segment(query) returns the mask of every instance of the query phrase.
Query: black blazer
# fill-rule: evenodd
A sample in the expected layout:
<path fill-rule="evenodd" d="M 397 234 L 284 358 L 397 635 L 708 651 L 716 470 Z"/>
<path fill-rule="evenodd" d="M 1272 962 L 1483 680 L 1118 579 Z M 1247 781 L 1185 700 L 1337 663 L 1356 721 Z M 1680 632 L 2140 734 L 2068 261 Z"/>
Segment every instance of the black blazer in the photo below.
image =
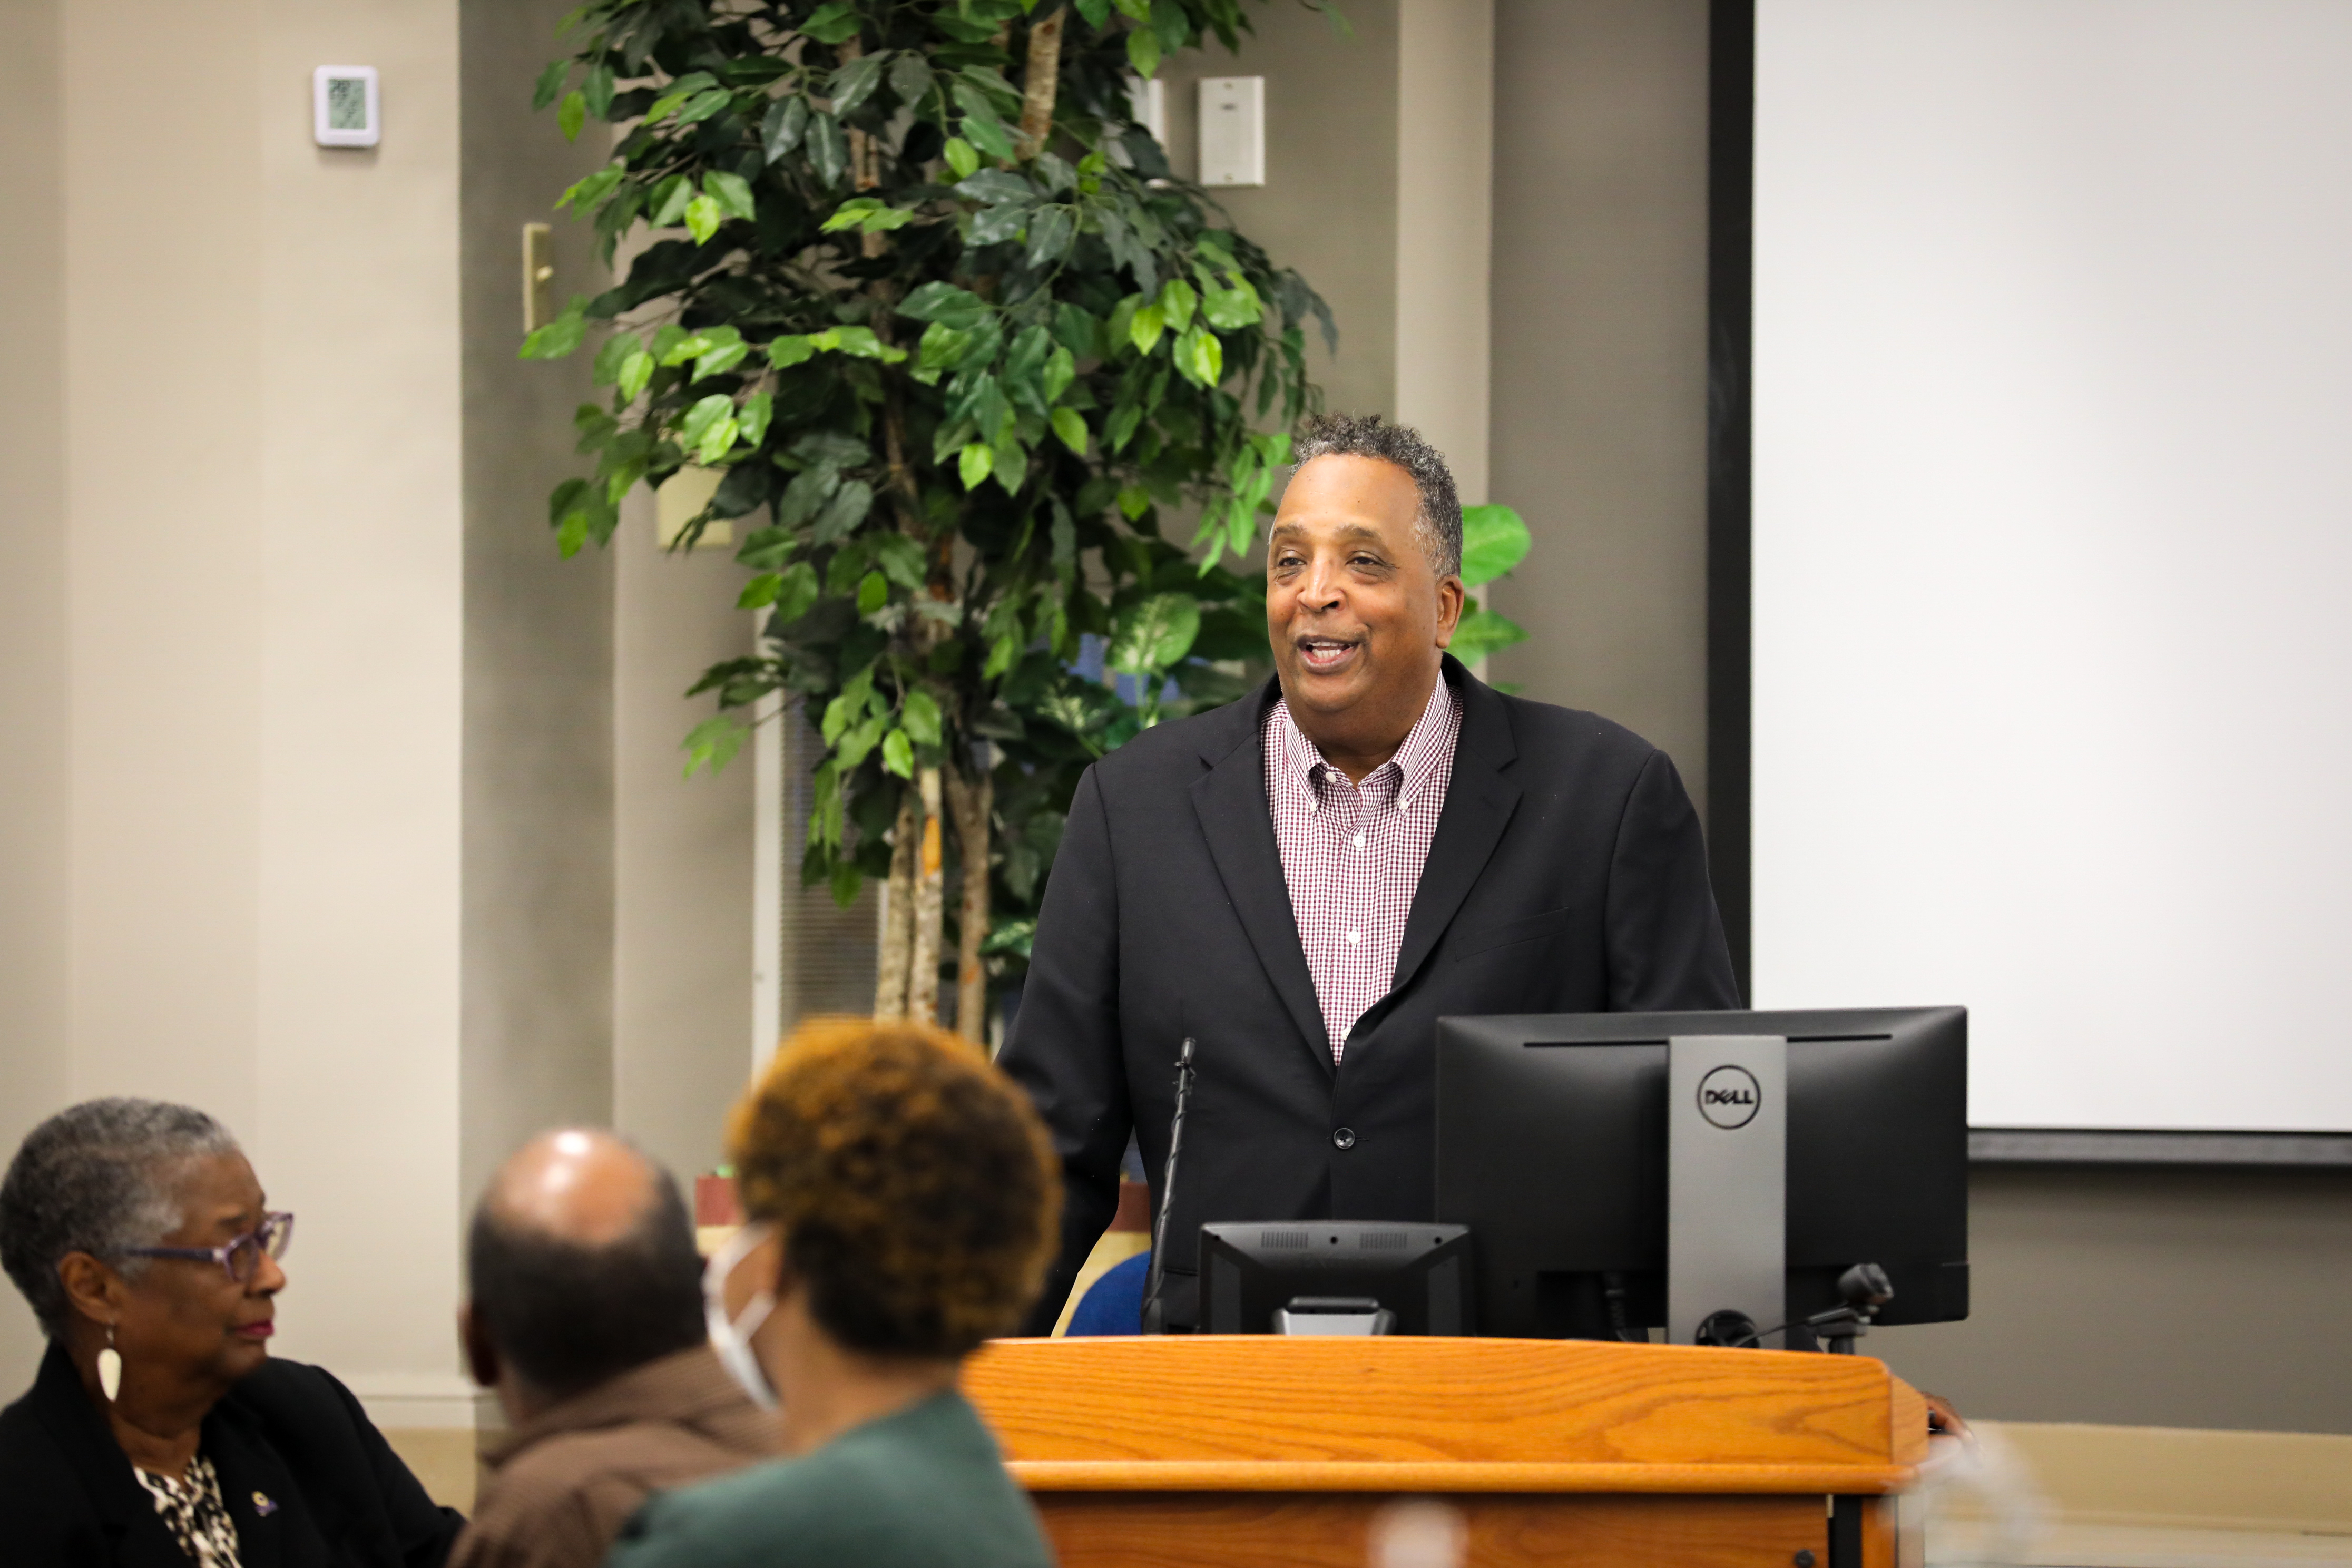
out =
<path fill-rule="evenodd" d="M 1443 668 L 1464 706 L 1448 795 L 1405 928 L 1393 989 L 1356 1024 L 1336 1068 L 1288 898 L 1266 798 L 1259 724 L 1277 689 L 1140 735 L 1089 768 L 1077 788 L 1042 908 L 1030 969 L 1002 1064 L 1034 1096 L 1065 1164 L 1062 1248 L 1025 1331 L 1049 1333 L 1078 1268 L 1113 1215 L 1119 1163 L 1132 1129 L 1142 1150 L 1157 1213 L 1180 1042 L 1194 1037 L 1196 1079 L 1170 1226 L 1166 1308 L 1171 1324 L 1192 1323 L 1198 1231 L 1202 1222 L 1321 1217 L 1428 1220 L 1433 1210 L 1433 1023 L 1446 1015 L 1737 1008 L 1740 1001 L 1708 879 L 1700 825 L 1671 760 L 1634 734 L 1595 715 L 1503 696 L 1447 657 Z"/>
<path fill-rule="evenodd" d="M 273 1358 L 234 1387 L 205 1419 L 200 1449 L 218 1473 L 224 1502 L 237 1530 L 242 1568 L 440 1568 L 464 1522 L 457 1511 L 436 1507 L 341 1384 L 320 1368 Z M 49 1568 L 188 1568 L 189 1562 L 164 1527 L 100 1414 L 92 1407 L 68 1357 L 53 1344 L 31 1390 L 0 1414 L 0 1561 Z"/>

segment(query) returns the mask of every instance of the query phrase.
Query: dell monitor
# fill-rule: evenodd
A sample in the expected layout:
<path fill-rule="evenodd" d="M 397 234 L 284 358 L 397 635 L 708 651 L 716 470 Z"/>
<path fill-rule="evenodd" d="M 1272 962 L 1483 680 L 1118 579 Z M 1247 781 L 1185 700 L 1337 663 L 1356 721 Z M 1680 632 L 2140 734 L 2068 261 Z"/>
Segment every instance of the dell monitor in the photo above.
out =
<path fill-rule="evenodd" d="M 1969 1306 L 1965 1009 L 1953 1008 L 1488 1016 L 1442 1018 L 1436 1026 L 1436 1220 L 1470 1228 L 1476 1331 L 1493 1336 L 1610 1339 L 1667 1321 L 1669 1041 L 1696 1037 L 1774 1037 L 1785 1039 L 1785 1300 L 1766 1329 L 1839 1307 L 1839 1278 L 1857 1263 L 1880 1264 L 1895 1289 L 1874 1321 L 1897 1325 L 1965 1319 Z M 1801 1330 L 1772 1342 L 1811 1348 Z"/>

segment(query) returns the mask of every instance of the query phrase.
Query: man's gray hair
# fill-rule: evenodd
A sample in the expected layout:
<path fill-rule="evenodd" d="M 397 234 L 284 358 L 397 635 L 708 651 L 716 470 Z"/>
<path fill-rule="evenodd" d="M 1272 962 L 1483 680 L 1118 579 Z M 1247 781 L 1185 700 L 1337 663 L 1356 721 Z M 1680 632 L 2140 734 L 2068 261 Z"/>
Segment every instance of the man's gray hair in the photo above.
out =
<path fill-rule="evenodd" d="M 1388 424 L 1378 415 L 1326 414 L 1310 417 L 1302 427 L 1294 453 L 1299 466 L 1322 456 L 1349 455 L 1381 459 L 1403 469 L 1414 483 L 1419 500 L 1415 533 L 1436 574 L 1442 578 L 1460 572 L 1463 544 L 1463 521 L 1455 482 L 1443 456 L 1412 427 Z"/>
<path fill-rule="evenodd" d="M 0 1182 L 0 1265 L 27 1300 L 48 1338 L 62 1338 L 68 1319 L 68 1302 L 58 1265 L 70 1253 L 86 1252 L 134 1276 L 144 1261 L 127 1257 L 130 1248 L 156 1245 L 184 1221 L 174 1182 L 190 1160 L 238 1152 L 236 1141 L 218 1121 L 198 1109 L 127 1097 L 88 1100 L 51 1116 L 26 1136 Z"/>

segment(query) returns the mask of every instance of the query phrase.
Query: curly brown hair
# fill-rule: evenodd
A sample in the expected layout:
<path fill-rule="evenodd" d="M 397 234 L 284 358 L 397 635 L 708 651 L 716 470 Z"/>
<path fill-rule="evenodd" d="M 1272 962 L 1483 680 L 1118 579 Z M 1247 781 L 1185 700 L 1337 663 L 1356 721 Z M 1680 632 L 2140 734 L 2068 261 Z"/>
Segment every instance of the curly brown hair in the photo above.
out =
<path fill-rule="evenodd" d="M 803 1025 L 731 1115 L 729 1142 L 746 1216 L 777 1226 L 785 1265 L 806 1289 L 815 1321 L 843 1346 L 873 1353 L 954 1358 L 1012 1329 L 1034 1298 L 1056 1237 L 1061 1195 L 1059 1173 L 1045 1129 L 1028 1100 L 968 1041 L 922 1024 L 836 1017 Z"/>

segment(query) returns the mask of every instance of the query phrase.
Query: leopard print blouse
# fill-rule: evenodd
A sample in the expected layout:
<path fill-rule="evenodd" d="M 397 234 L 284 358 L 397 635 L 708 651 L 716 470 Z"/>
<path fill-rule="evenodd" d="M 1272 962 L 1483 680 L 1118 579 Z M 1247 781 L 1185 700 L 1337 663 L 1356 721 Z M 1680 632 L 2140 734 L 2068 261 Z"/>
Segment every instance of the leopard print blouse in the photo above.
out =
<path fill-rule="evenodd" d="M 206 1458 L 198 1454 L 188 1465 L 184 1479 L 179 1482 L 133 1468 L 136 1478 L 152 1497 L 160 1518 L 184 1552 L 197 1568 L 241 1568 L 236 1532 L 223 1500 L 216 1472 Z"/>

